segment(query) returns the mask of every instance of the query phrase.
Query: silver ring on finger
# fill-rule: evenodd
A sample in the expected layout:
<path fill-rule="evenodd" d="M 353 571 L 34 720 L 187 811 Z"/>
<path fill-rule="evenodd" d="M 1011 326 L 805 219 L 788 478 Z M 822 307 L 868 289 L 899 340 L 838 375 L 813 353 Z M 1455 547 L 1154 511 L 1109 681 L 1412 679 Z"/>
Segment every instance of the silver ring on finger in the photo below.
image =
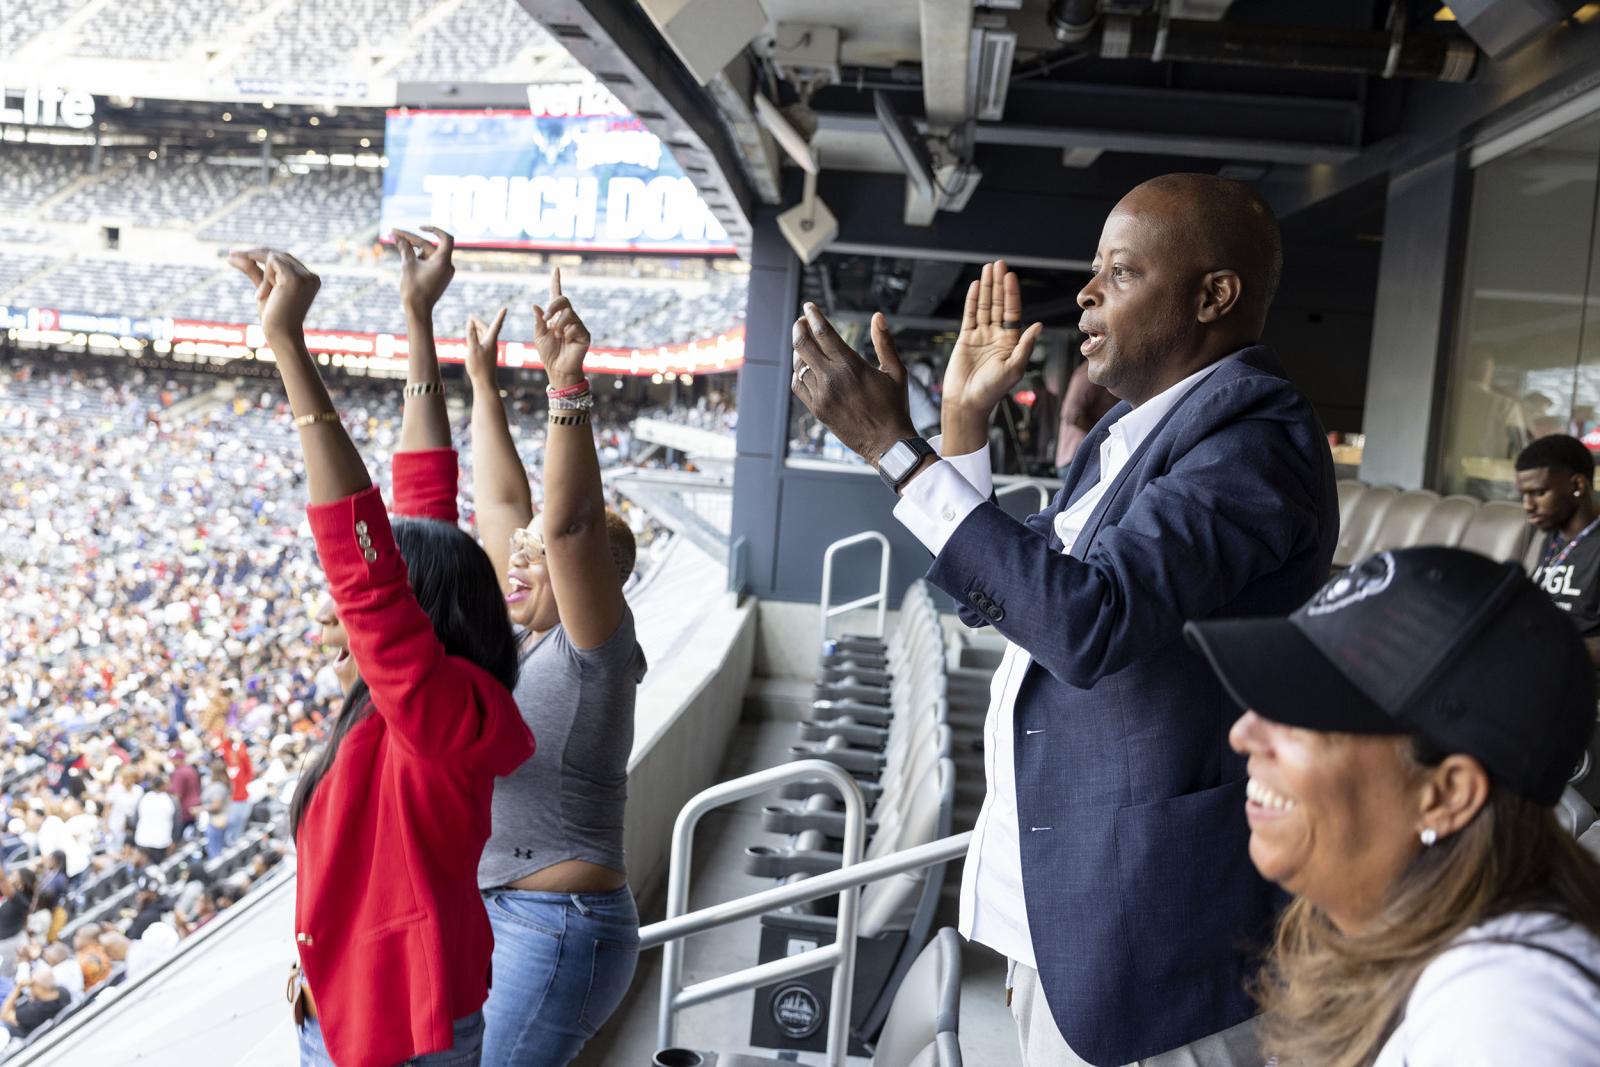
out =
<path fill-rule="evenodd" d="M 1019 320 L 1006 320 L 1001 323 L 1002 329 L 1009 330 L 1020 330 L 1024 324 Z"/>
<path fill-rule="evenodd" d="M 811 369 L 809 363 L 801 362 L 796 372 L 796 376 L 797 380 L 803 380 L 807 372 Z"/>

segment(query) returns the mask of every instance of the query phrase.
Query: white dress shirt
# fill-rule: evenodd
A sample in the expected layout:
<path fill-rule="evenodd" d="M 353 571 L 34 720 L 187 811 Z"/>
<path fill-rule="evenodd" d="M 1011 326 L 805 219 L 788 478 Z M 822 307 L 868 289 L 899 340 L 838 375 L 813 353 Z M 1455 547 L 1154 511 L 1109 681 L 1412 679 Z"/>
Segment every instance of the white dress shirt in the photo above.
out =
<path fill-rule="evenodd" d="M 1004 657 L 992 680 L 990 702 L 984 726 L 987 790 L 964 867 L 960 898 L 959 929 L 962 935 L 1031 968 L 1036 966 L 1023 895 L 1020 832 L 1049 833 L 1053 827 L 1018 826 L 1014 754 L 1015 701 L 1032 658 L 1026 650 L 1008 640 Z M 992 471 L 987 447 L 975 453 L 942 458 L 905 487 L 894 514 L 936 556 L 970 512 L 988 499 L 992 489 Z M 1216 368 L 1213 363 L 1128 412 L 1112 425 L 1100 450 L 1100 480 L 1054 519 L 1054 529 L 1068 555 L 1075 555 L 1076 541 L 1105 494 L 1140 445 L 1179 400 Z M 929 441 L 938 451 L 940 438 Z"/>

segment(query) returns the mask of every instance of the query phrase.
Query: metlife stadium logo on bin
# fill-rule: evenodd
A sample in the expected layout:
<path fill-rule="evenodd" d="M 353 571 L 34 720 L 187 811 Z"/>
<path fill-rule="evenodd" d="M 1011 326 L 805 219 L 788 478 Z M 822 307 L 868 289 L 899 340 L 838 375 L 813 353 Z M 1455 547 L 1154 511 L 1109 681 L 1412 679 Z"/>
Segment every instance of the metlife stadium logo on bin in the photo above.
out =
<path fill-rule="evenodd" d="M 734 252 L 725 232 L 660 141 L 633 116 L 613 114 L 547 115 L 521 111 L 424 111 L 396 109 L 388 114 L 385 144 L 388 165 L 384 173 L 381 232 L 432 224 L 451 231 L 463 246 L 588 251 L 712 253 Z"/>

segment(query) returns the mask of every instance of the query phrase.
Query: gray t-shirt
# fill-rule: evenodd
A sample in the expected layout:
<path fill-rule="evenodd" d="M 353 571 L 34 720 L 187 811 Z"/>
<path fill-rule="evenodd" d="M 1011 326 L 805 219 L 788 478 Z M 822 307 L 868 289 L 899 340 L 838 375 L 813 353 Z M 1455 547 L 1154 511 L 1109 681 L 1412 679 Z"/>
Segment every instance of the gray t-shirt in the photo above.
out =
<path fill-rule="evenodd" d="M 637 642 L 631 609 L 626 609 L 616 632 L 596 649 L 578 650 L 559 625 L 541 638 L 522 660 L 514 695 L 519 708 L 535 739 L 537 752 L 510 775 L 495 781 L 492 832 L 479 863 L 478 882 L 483 890 L 502 886 L 562 861 L 581 860 L 624 871 L 623 834 L 627 786 L 627 762 L 632 749 L 637 688 L 647 669 L 645 657 Z"/>

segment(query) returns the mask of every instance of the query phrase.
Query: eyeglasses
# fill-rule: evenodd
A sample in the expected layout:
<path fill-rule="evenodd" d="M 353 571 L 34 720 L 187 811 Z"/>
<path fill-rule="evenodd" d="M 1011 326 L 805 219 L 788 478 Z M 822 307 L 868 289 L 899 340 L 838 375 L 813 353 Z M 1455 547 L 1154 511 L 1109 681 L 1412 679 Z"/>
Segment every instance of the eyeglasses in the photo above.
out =
<path fill-rule="evenodd" d="M 511 535 L 511 545 L 513 552 L 524 551 L 536 561 L 542 558 L 545 553 L 545 546 L 542 538 L 528 528 L 524 527 L 515 529 Z"/>

